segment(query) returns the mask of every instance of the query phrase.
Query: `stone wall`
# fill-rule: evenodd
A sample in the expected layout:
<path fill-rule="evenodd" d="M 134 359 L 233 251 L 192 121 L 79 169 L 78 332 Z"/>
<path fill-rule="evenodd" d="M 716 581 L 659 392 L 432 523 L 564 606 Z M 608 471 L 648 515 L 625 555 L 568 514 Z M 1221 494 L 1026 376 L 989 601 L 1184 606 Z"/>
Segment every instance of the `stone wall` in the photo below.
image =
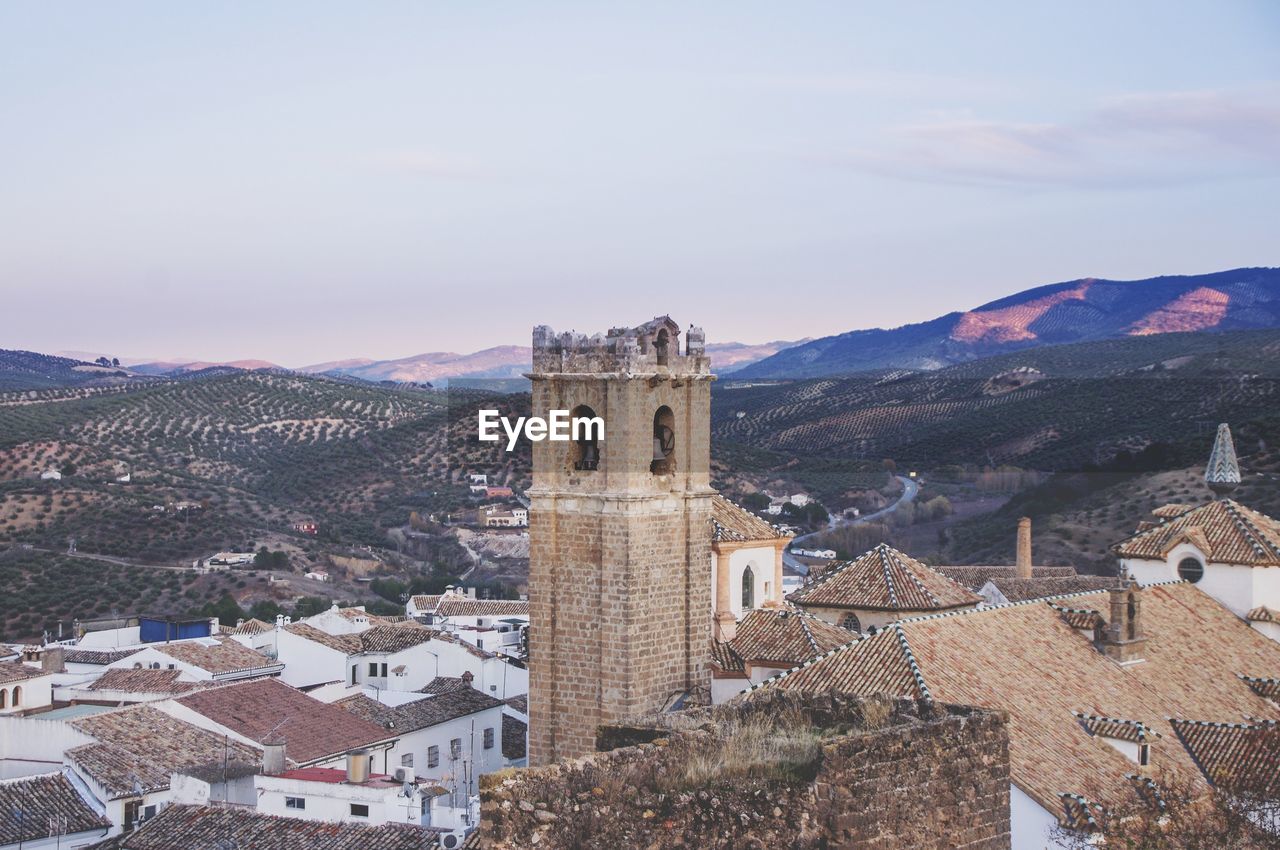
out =
<path fill-rule="evenodd" d="M 601 728 L 597 744 L 605 751 L 568 762 L 483 777 L 479 847 L 493 850 L 552 848 L 795 848 L 1002 850 L 1010 847 L 1007 715 L 1001 712 L 904 700 L 801 695 L 767 689 L 723 706 L 670 715 L 656 722 Z"/>

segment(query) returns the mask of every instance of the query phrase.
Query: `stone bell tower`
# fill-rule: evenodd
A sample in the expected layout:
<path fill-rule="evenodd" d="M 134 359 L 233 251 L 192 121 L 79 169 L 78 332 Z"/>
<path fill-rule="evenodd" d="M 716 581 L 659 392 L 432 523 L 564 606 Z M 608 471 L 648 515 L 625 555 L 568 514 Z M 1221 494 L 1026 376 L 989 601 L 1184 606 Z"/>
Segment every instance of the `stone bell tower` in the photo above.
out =
<path fill-rule="evenodd" d="M 597 725 L 662 709 L 674 696 L 709 684 L 712 498 L 709 469 L 710 366 L 701 329 L 690 328 L 681 352 L 679 326 L 665 315 L 635 328 L 613 328 L 605 335 L 555 334 L 545 325 L 533 331 L 532 415 L 548 417 L 551 410 L 569 410 L 574 417 L 600 417 L 605 422 L 602 440 L 581 430 L 571 442 L 542 441 L 533 443 L 533 485 L 530 491 L 530 763 L 536 765 L 593 751 Z"/>

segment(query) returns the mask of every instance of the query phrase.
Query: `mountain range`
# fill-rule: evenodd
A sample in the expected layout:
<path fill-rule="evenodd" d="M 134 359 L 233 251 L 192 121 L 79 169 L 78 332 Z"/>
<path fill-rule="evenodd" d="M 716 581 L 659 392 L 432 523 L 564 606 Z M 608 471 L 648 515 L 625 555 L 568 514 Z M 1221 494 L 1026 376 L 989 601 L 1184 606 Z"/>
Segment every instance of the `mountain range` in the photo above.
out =
<path fill-rule="evenodd" d="M 1033 347 L 1175 332 L 1248 330 L 1280 327 L 1280 268 L 1244 268 L 1202 275 L 1157 277 L 1133 282 L 1088 278 L 1036 287 L 963 312 L 953 312 L 925 322 L 889 329 L 856 330 L 799 344 L 746 366 L 734 374 L 735 378 L 788 379 L 821 377 L 879 369 L 938 369 L 946 366 Z"/>

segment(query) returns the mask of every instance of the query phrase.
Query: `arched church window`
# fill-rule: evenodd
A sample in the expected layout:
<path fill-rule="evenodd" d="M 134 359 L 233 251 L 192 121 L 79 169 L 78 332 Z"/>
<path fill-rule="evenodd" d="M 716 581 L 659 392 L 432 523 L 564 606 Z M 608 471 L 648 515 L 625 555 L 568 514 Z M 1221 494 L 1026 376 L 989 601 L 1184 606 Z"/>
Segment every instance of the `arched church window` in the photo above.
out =
<path fill-rule="evenodd" d="M 1181 560 L 1177 566 L 1177 570 L 1179 577 L 1186 581 L 1193 583 L 1199 582 L 1202 578 L 1204 574 L 1204 566 L 1197 558 L 1191 557 L 1186 557 Z"/>
<path fill-rule="evenodd" d="M 1127 605 L 1127 639 L 1132 640 L 1136 638 L 1136 618 L 1137 614 L 1136 597 L 1131 591 L 1128 596 Z"/>
<path fill-rule="evenodd" d="M 5 689 L 0 689 L 0 710 L 7 708 L 7 699 L 8 691 Z"/>
<path fill-rule="evenodd" d="M 850 612 L 843 617 L 840 623 L 841 627 L 853 632 L 861 632 L 860 622 L 856 614 Z"/>
<path fill-rule="evenodd" d="M 571 435 L 571 457 L 574 469 L 580 471 L 593 471 L 599 469 L 600 453 L 597 429 L 588 426 L 584 420 L 596 419 L 597 415 L 593 409 L 585 405 L 579 405 L 572 410 L 570 419 L 575 431 Z"/>
<path fill-rule="evenodd" d="M 658 365 L 668 365 L 669 361 L 669 345 L 670 341 L 668 331 L 664 328 L 658 331 L 654 341 L 654 347 Z"/>
<path fill-rule="evenodd" d="M 657 474 L 667 474 L 674 471 L 674 450 L 675 446 L 674 415 L 670 407 L 663 405 L 655 413 L 653 423 L 653 449 L 651 465 L 651 472 Z"/>
<path fill-rule="evenodd" d="M 12 695 L 12 706 L 16 708 L 21 706 L 22 690 L 21 686 L 15 686 Z"/>
<path fill-rule="evenodd" d="M 754 608 L 754 591 L 755 579 L 753 569 L 748 565 L 744 570 L 742 576 L 741 599 L 741 606 L 744 611 Z"/>

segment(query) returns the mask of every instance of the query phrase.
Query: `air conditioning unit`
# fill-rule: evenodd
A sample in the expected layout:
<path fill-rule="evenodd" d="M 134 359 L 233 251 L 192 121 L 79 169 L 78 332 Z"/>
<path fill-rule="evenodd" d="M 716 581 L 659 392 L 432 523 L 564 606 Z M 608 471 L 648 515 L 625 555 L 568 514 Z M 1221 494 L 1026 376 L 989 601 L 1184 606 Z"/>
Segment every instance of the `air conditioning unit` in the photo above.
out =
<path fill-rule="evenodd" d="M 468 834 L 466 830 L 459 829 L 452 832 L 441 834 L 439 838 L 440 847 L 446 850 L 455 850 L 462 847 Z"/>
<path fill-rule="evenodd" d="M 401 783 L 408 782 L 413 782 L 416 778 L 412 767 L 403 766 L 395 768 L 394 776 L 396 781 Z"/>

